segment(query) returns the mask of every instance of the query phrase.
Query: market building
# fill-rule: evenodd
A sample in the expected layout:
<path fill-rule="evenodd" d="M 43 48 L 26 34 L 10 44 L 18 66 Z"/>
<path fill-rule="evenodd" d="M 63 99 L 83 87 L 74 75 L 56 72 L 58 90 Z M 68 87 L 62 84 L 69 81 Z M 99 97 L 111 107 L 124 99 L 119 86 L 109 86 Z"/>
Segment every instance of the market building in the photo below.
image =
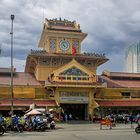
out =
<path fill-rule="evenodd" d="M 66 20 L 61 20 L 61 17 L 59 20 L 57 19 L 50 20 L 46 19 L 44 25 L 38 47 L 43 50 L 31 50 L 31 53 L 28 55 L 26 63 L 25 72 L 35 75 L 35 78 L 42 83 L 46 90 L 46 94 L 48 94 L 51 99 L 55 100 L 64 111 L 64 112 L 68 114 L 72 114 L 74 119 L 85 120 L 89 118 L 89 114 L 93 114 L 94 109 L 95 105 L 94 100 L 94 93 L 97 88 L 104 88 L 104 85 L 98 83 L 96 75 L 96 70 L 98 66 L 108 61 L 104 54 L 88 53 L 81 53 L 81 44 L 87 35 L 88 34 L 81 32 L 80 25 L 73 21 L 73 22 Z"/>
<path fill-rule="evenodd" d="M 64 20 L 60 19 L 54 19 L 50 20 L 46 19 L 44 24 L 43 29 L 40 40 L 38 46 L 39 50 L 31 50 L 28 55 L 26 61 L 25 72 L 17 72 L 14 68 L 13 76 L 14 86 L 13 90 L 14 96 L 13 102 L 14 108 L 14 113 L 23 113 L 28 110 L 30 105 L 34 105 L 38 108 L 48 108 L 59 107 L 63 113 L 72 114 L 74 120 L 88 120 L 90 115 L 91 116 L 96 113 L 103 115 L 111 113 L 115 113 L 128 112 L 138 113 L 140 109 L 140 74 L 118 72 L 114 72 L 104 71 L 102 75 L 97 76 L 96 71 L 99 66 L 108 61 L 108 60 L 104 54 L 88 53 L 82 53 L 82 41 L 86 38 L 87 34 L 82 32 L 80 25 L 73 21 L 72 22 L 65 19 Z M 10 111 L 11 101 L 11 90 L 10 86 L 11 74 L 11 69 L 5 68 L 0 68 L 0 112 L 5 114 Z"/>
<path fill-rule="evenodd" d="M 136 114 L 140 113 L 140 73 L 133 73 L 119 72 L 115 72 L 103 71 L 102 75 L 99 76 L 99 81 L 105 84 L 106 84 L 106 88 L 103 89 L 99 91 L 98 89 L 94 95 L 95 101 L 97 102 L 99 106 L 98 110 L 96 110 L 99 114 L 103 115 L 114 114 L 129 114 L 138 115 Z"/>
<path fill-rule="evenodd" d="M 105 87 L 97 81 L 96 70 L 98 66 L 108 61 L 104 54 L 88 53 L 81 53 L 81 45 L 82 41 L 86 38 L 87 34 L 82 32 L 79 24 L 74 21 L 72 22 L 65 19 L 63 20 L 59 19 L 54 19 L 50 20 L 46 19 L 44 24 L 43 29 L 39 43 L 39 50 L 31 50 L 27 57 L 26 61 L 25 72 L 18 72 L 17 73 L 15 69 L 13 75 L 14 84 L 13 82 L 14 88 L 13 87 L 14 100 L 13 98 L 14 111 L 15 113 L 24 111 L 28 110 L 30 105 L 34 104 L 38 107 L 45 108 L 57 106 L 61 107 L 64 112 L 68 114 L 72 114 L 73 119 L 81 120 L 85 120 L 89 119 L 89 115 L 92 115 L 96 104 L 94 100 L 94 94 L 96 89 Z M 10 111 L 11 101 L 11 90 L 10 86 L 11 74 L 11 69 L 1 68 L 0 71 L 0 108 L 1 112 L 5 112 Z"/>
<path fill-rule="evenodd" d="M 55 101 L 55 100 L 50 99 L 47 94 L 44 93 L 46 92 L 44 88 L 45 87 L 42 87 L 41 83 L 40 83 L 36 80 L 34 76 L 28 73 L 20 72 L 16 72 L 16 69 L 14 69 L 13 76 L 13 85 L 14 85 L 13 89 L 14 97 L 13 99 L 14 113 L 22 115 L 29 109 L 30 105 L 34 105 L 33 104 L 40 108 L 46 108 L 46 106 L 52 107 L 57 106 L 57 103 Z M 10 115 L 11 105 L 11 89 L 10 85 L 11 81 L 11 69 L 9 68 L 0 68 L 0 114 L 2 114 L 6 116 Z"/>

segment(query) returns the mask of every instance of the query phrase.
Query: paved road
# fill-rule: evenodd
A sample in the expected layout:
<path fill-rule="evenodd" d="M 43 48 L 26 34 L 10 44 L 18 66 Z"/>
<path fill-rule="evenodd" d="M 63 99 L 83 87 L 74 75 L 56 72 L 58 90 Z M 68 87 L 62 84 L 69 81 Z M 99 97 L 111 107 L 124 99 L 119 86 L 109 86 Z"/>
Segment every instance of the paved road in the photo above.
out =
<path fill-rule="evenodd" d="M 93 124 L 58 124 L 58 128 L 60 129 L 53 130 L 49 130 L 46 132 L 32 132 L 16 133 L 12 132 L 4 134 L 4 136 L 0 137 L 0 140 L 39 140 L 140 140 L 140 134 L 136 134 L 134 131 L 134 128 L 130 128 L 130 125 L 120 125 L 115 128 L 114 128 L 111 130 L 106 127 L 102 128 L 104 129 L 102 130 L 99 129 L 99 124 L 95 124 L 93 127 Z"/>

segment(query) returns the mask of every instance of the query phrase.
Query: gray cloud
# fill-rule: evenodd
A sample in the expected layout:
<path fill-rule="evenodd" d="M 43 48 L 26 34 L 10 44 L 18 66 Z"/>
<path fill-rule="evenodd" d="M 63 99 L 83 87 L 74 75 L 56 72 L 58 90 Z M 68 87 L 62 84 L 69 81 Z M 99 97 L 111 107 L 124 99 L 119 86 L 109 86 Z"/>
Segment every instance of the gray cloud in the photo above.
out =
<path fill-rule="evenodd" d="M 10 51 L 10 32 L 11 24 L 10 15 L 15 13 L 14 28 L 14 55 L 16 62 L 22 62 L 20 63 L 16 63 L 16 68 L 20 71 L 24 69 L 19 65 L 25 62 L 25 59 L 30 49 L 37 49 L 38 43 L 42 30 L 44 19 L 45 17 L 50 18 L 57 18 L 61 17 L 70 20 L 75 20 L 82 25 L 81 26 L 82 31 L 88 33 L 87 38 L 83 42 L 82 47 L 82 51 L 104 53 L 106 53 L 108 58 L 111 59 L 107 63 L 99 67 L 99 71 L 106 69 L 114 70 L 123 71 L 124 67 L 124 48 L 136 42 L 139 42 L 140 30 L 139 26 L 140 24 L 140 0 L 116 0 L 118 1 L 110 0 L 106 0 L 106 2 L 103 0 L 55 0 L 0 0 L 0 44 L 2 44 L 2 54 L 0 55 L 0 67 L 4 66 L 2 62 L 6 57 L 9 61 Z"/>

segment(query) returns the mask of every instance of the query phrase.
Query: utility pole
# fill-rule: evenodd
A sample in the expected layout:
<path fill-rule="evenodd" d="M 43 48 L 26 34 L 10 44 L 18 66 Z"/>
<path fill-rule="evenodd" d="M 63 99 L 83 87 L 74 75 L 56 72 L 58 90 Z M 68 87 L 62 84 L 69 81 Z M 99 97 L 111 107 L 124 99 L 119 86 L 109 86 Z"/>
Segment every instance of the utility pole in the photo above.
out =
<path fill-rule="evenodd" d="M 2 51 L 2 49 L 1 44 L 0 46 L 0 55 Z"/>
<path fill-rule="evenodd" d="M 11 15 L 11 22 L 12 20 L 11 25 L 11 33 L 10 31 L 11 39 L 11 115 L 12 117 L 14 113 L 13 102 L 14 97 L 13 90 L 13 69 L 14 71 L 13 62 L 13 27 L 14 15 Z"/>

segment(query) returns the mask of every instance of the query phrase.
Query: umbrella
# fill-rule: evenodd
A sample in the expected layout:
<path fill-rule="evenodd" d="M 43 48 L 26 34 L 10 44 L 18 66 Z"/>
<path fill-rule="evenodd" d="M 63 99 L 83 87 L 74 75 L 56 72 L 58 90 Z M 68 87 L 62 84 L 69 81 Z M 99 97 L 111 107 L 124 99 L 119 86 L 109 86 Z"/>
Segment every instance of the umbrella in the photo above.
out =
<path fill-rule="evenodd" d="M 32 110 L 25 115 L 34 115 L 43 114 L 35 109 Z"/>
<path fill-rule="evenodd" d="M 53 109 L 49 109 L 49 111 L 53 111 Z"/>

